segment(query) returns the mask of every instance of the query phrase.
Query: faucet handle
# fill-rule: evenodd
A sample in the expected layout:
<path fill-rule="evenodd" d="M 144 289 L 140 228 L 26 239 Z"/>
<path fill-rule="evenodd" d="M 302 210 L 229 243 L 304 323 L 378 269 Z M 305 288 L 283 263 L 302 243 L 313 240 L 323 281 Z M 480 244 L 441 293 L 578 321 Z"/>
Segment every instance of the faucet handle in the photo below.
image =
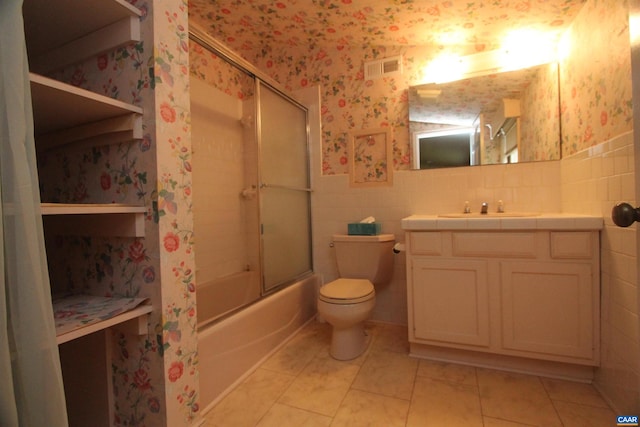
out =
<path fill-rule="evenodd" d="M 465 201 L 464 211 L 462 211 L 466 214 L 467 213 L 471 213 L 471 209 L 469 205 L 469 201 Z"/>
<path fill-rule="evenodd" d="M 504 213 L 504 205 L 502 200 L 499 200 L 498 203 L 497 212 L 500 213 Z"/>

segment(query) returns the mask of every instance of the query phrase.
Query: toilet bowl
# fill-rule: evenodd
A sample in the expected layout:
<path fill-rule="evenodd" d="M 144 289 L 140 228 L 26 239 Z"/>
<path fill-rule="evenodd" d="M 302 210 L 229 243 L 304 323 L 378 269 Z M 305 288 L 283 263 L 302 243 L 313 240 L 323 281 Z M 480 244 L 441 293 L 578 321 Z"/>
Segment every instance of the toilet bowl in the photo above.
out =
<path fill-rule="evenodd" d="M 368 341 L 363 322 L 369 318 L 375 306 L 375 291 L 372 283 L 365 279 L 349 279 L 341 278 L 327 284 L 321 288 L 318 300 L 318 311 L 325 320 L 333 326 L 330 353 L 333 358 L 340 360 L 348 360 L 358 357 L 367 347 Z"/>
<path fill-rule="evenodd" d="M 392 234 L 374 236 L 356 236 L 334 235 L 333 241 L 340 278 L 326 284 L 320 288 L 317 305 L 319 315 L 332 326 L 332 338 L 329 352 L 332 357 L 339 360 L 348 360 L 356 358 L 366 350 L 369 340 L 364 327 L 365 321 L 369 318 L 375 307 L 375 286 L 385 286 L 390 280 L 393 269 L 393 254 L 392 250 L 395 238 Z"/>

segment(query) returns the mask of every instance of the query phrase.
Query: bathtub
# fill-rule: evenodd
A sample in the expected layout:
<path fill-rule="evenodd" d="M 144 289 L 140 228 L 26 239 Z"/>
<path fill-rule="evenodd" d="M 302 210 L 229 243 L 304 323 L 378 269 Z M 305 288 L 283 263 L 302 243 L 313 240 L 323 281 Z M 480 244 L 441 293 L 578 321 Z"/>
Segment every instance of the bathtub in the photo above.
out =
<path fill-rule="evenodd" d="M 260 285 L 259 276 L 256 271 L 244 271 L 202 283 L 198 283 L 196 290 L 198 325 L 199 330 L 216 319 L 238 308 L 257 300 L 260 296 Z"/>
<path fill-rule="evenodd" d="M 212 407 L 237 383 L 246 377 L 254 367 L 264 360 L 300 328 L 316 314 L 317 289 L 320 281 L 319 276 L 311 275 L 259 301 L 232 315 L 217 322 L 207 324 L 206 320 L 202 321 L 203 326 L 198 328 L 199 378 L 200 386 L 200 405 L 205 413 Z M 200 296 L 198 296 L 198 314 L 200 317 Z"/>

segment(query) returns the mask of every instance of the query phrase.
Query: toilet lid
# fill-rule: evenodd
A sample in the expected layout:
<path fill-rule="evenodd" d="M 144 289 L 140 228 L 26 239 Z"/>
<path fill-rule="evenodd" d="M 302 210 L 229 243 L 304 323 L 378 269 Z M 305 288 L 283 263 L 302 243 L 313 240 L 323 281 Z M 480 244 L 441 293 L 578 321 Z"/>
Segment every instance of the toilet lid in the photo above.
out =
<path fill-rule="evenodd" d="M 369 280 L 363 279 L 350 279 L 340 278 L 325 285 L 320 288 L 320 297 L 324 299 L 339 300 L 353 302 L 353 300 L 359 300 L 374 294 L 374 286 Z"/>

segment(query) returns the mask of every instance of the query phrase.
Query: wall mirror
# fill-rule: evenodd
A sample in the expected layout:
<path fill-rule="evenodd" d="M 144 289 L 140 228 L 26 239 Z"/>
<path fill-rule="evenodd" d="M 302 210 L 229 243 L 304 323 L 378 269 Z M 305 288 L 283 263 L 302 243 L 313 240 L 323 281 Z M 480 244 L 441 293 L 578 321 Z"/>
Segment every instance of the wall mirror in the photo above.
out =
<path fill-rule="evenodd" d="M 561 153 L 559 86 L 559 71 L 556 62 L 519 70 L 483 75 L 447 83 L 413 86 L 409 88 L 409 127 L 412 150 L 413 168 L 417 169 L 539 161 L 560 159 Z"/>

